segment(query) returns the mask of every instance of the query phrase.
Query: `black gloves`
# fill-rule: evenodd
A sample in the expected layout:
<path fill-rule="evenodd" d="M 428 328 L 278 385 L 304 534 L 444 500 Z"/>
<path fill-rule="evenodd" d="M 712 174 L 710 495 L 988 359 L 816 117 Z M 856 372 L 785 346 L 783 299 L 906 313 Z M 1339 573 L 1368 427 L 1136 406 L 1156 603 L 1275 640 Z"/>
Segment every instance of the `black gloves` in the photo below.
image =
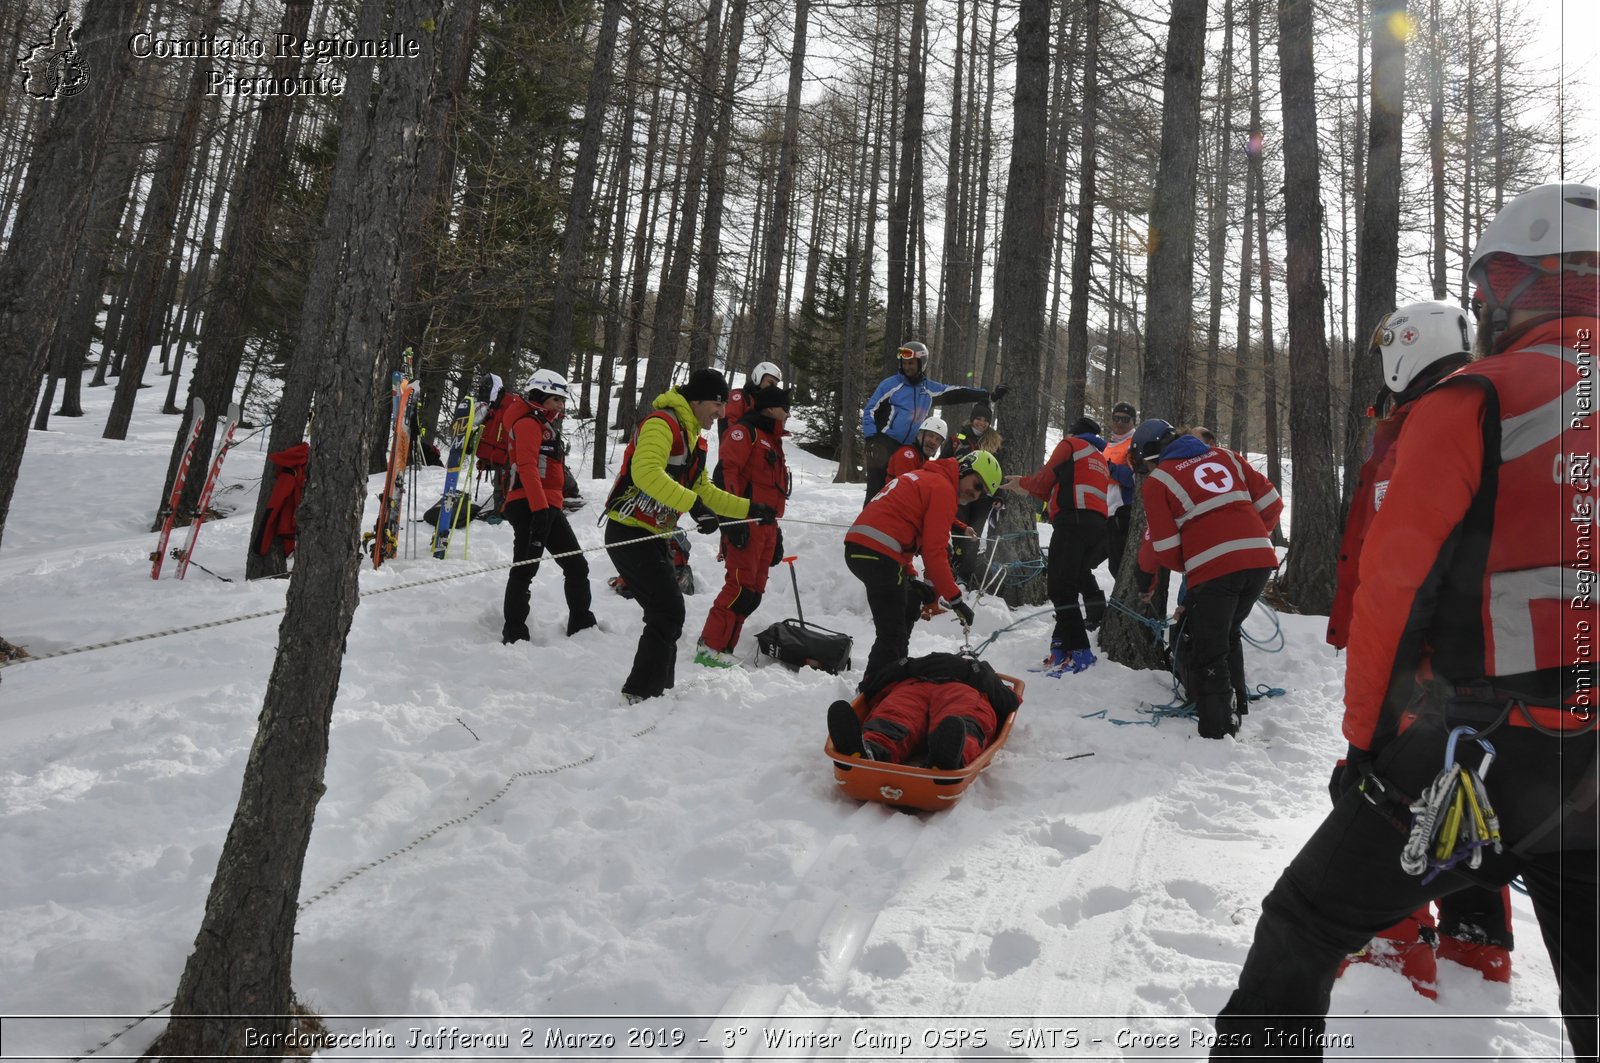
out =
<path fill-rule="evenodd" d="M 752 501 L 749 506 L 748 517 L 757 521 L 760 525 L 767 526 L 775 525 L 777 521 L 777 512 L 775 508 L 769 505 Z"/>
<path fill-rule="evenodd" d="M 733 524 L 723 528 L 723 533 L 726 537 L 728 543 L 732 548 L 740 550 L 745 549 L 749 544 L 749 525 L 743 524 Z"/>
<path fill-rule="evenodd" d="M 938 600 L 938 594 L 930 582 L 921 578 L 911 580 L 911 591 L 917 598 L 923 607 L 935 604 Z"/>
<path fill-rule="evenodd" d="M 1009 385 L 1002 383 L 989 390 L 989 397 L 992 402 L 997 402 L 1003 399 L 1009 390 Z"/>
<path fill-rule="evenodd" d="M 1336 805 L 1351 788 L 1360 786 L 1364 779 L 1373 775 L 1375 764 L 1375 757 L 1373 753 L 1350 744 L 1345 757 L 1336 766 L 1330 784 L 1330 796 Z"/>
<path fill-rule="evenodd" d="M 975 617 L 971 607 L 959 596 L 955 599 L 943 601 L 943 605 L 959 618 L 964 627 L 972 627 Z"/>
<path fill-rule="evenodd" d="M 691 518 L 695 521 L 698 531 L 702 534 L 714 534 L 719 530 L 720 526 L 719 518 L 703 500 L 696 499 L 690 511 Z"/>
<path fill-rule="evenodd" d="M 781 528 L 776 531 L 774 550 L 770 562 L 769 567 L 775 567 L 781 563 L 784 556 L 784 542 Z"/>

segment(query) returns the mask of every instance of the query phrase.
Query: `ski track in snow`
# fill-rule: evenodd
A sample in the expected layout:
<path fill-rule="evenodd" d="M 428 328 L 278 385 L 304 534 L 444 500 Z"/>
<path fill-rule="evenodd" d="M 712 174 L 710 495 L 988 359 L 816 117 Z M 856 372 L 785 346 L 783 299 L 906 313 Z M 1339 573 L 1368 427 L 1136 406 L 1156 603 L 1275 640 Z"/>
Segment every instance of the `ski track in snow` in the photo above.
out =
<path fill-rule="evenodd" d="M 1286 688 L 1288 696 L 1256 702 L 1238 741 L 1204 742 L 1183 719 L 1152 727 L 1111 724 L 1171 695 L 1167 677 L 1109 663 L 1056 681 L 1028 671 L 1048 639 L 1043 619 L 1002 636 L 985 657 L 1029 684 L 1009 745 L 954 809 L 916 816 L 842 797 L 823 752 L 825 707 L 859 678 L 752 666 L 755 631 L 796 611 L 782 566 L 742 640 L 746 667 L 724 673 L 692 665 L 693 642 L 721 578 L 712 540 L 692 535 L 696 579 L 672 693 L 631 707 L 618 696 L 640 624 L 637 606 L 610 593 L 606 557 L 589 554 L 599 628 L 567 640 L 556 565 L 536 578 L 532 645 L 498 645 L 501 571 L 363 600 L 348 640 L 323 797 L 306 861 L 294 980 L 307 1003 L 329 1015 L 679 1016 L 691 1051 L 705 1058 L 1087 1058 L 1091 1055 L 1008 1044 L 1012 1028 L 1064 1026 L 1202 1033 L 1231 990 L 1265 892 L 1326 808 L 1325 778 L 1338 754 L 1342 662 L 1323 642 L 1321 617 L 1282 617 L 1289 652 L 1246 651 L 1251 681 Z M 230 819 L 275 652 L 277 616 L 0 670 L 0 811 L 8 856 L 0 875 L 0 1014 L 138 1015 L 170 998 L 191 945 Z M 151 389 L 124 444 L 99 439 L 109 393 L 86 391 L 87 415 L 32 434 L 0 554 L 0 634 L 39 653 L 282 606 L 286 581 L 222 584 L 194 568 L 186 581 L 148 579 L 149 525 L 174 428 Z M 1332 1018 L 1329 1032 L 1353 1031 L 1358 1055 L 1549 1059 L 1562 1048 L 1553 978 L 1525 897 L 1516 896 L 1516 979 L 1506 988 L 1444 962 L 1438 1003 L 1415 996 L 1398 974 L 1357 966 L 1334 989 L 1335 1014 L 1403 1019 Z M 839 564 L 843 529 L 787 523 L 808 620 L 853 635 L 858 665 L 872 640 L 863 589 Z M 240 578 L 264 437 L 241 434 L 218 500 L 241 513 L 205 524 L 195 560 Z M 847 524 L 859 509 L 861 486 L 832 484 L 832 465 L 789 447 L 797 482 L 791 517 Z M 400 560 L 361 575 L 364 590 L 510 560 L 510 526 L 473 525 L 469 560 Z M 80 1054 L 125 1020 L 80 1018 L 6 1025 L 5 1054 Z M 852 1033 L 983 1026 L 988 1047 L 852 1047 Z M 959 628 L 942 618 L 916 628 L 912 652 L 959 649 Z M 581 543 L 596 546 L 603 481 L 582 482 L 589 506 L 571 517 Z M 832 1032 L 836 1046 L 763 1048 L 758 1030 Z M 1199 1058 L 1204 1050 L 1118 1049 L 1105 1042 L 1097 1058 Z M 386 1027 L 404 1046 L 408 1028 L 437 1020 L 348 1018 L 334 1028 Z M 141 1051 L 159 1030 L 159 1020 L 140 1025 L 106 1053 Z M 1000 603 L 979 605 L 978 639 L 1014 619 Z M 422 471 L 418 511 L 438 497 L 443 470 Z M 723 1030 L 743 1025 L 751 1035 L 723 1051 Z"/>

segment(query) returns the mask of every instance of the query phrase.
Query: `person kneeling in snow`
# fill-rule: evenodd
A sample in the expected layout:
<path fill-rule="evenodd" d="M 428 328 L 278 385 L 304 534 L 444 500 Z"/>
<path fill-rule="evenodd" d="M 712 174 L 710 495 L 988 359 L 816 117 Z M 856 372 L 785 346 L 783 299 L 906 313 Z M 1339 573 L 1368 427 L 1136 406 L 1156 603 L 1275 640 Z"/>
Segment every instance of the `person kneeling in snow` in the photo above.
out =
<path fill-rule="evenodd" d="M 986 662 L 960 654 L 936 653 L 900 660 L 870 676 L 862 692 L 870 708 L 864 720 L 859 720 L 850 702 L 836 700 L 828 710 L 829 733 L 836 753 L 878 761 L 906 764 L 925 749 L 930 766 L 940 770 L 958 770 L 975 760 L 996 734 L 1006 717 L 1016 710 L 1020 700 Z"/>

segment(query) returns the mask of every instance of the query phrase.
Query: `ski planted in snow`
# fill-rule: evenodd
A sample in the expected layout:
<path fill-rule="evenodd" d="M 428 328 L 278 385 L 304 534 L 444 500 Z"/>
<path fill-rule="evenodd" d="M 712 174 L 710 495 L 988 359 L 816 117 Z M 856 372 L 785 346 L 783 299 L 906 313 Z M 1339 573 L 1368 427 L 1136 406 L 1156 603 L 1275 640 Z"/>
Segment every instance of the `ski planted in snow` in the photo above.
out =
<path fill-rule="evenodd" d="M 374 568 L 379 568 L 385 559 L 394 557 L 398 553 L 401 506 L 405 490 L 404 477 L 410 458 L 409 409 L 416 393 L 415 384 L 397 369 L 392 375 L 391 405 L 393 426 L 391 447 L 384 487 L 379 497 L 379 513 L 371 541 L 371 552 Z"/>
<path fill-rule="evenodd" d="M 469 395 L 458 402 L 451 428 L 451 440 L 444 487 L 439 507 L 439 514 L 432 545 L 433 557 L 443 560 L 447 554 L 452 528 L 461 523 L 460 514 L 463 504 L 468 507 L 467 514 L 470 521 L 471 498 L 461 487 L 461 483 L 470 483 L 475 464 L 476 441 L 478 434 L 476 399 Z"/>
<path fill-rule="evenodd" d="M 181 551 L 174 554 L 180 561 L 177 576 L 180 580 L 185 577 L 195 547 L 199 532 L 207 517 L 211 500 L 216 487 L 224 460 L 232 445 L 232 439 L 241 417 L 241 409 L 238 403 L 231 403 L 228 409 L 225 420 L 217 434 L 217 449 L 199 497 L 197 511 L 191 523 L 187 543 Z"/>
<path fill-rule="evenodd" d="M 189 434 L 175 476 L 169 500 L 161 514 L 162 524 L 156 550 L 151 557 L 152 562 L 151 579 L 159 580 L 166 551 L 186 482 L 187 476 L 204 422 L 205 411 L 203 401 L 198 396 L 192 400 Z"/>

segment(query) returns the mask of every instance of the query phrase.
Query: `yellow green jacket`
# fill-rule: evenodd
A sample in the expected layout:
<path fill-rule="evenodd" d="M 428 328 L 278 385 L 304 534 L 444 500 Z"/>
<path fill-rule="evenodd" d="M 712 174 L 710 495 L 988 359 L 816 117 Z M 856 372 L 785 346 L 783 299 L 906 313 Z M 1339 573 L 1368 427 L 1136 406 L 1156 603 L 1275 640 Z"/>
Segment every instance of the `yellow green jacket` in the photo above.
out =
<path fill-rule="evenodd" d="M 607 505 L 607 516 L 619 523 L 653 531 L 673 529 L 682 513 L 692 509 L 697 497 L 719 515 L 734 520 L 748 517 L 749 500 L 716 488 L 707 473 L 702 429 L 686 399 L 674 388 L 657 396 L 651 406 L 674 417 L 681 430 L 683 451 L 673 457 L 674 433 L 664 417 L 650 416 L 642 421 L 625 455 L 622 468 Z M 676 476 L 669 469 L 669 464 L 680 470 Z"/>

